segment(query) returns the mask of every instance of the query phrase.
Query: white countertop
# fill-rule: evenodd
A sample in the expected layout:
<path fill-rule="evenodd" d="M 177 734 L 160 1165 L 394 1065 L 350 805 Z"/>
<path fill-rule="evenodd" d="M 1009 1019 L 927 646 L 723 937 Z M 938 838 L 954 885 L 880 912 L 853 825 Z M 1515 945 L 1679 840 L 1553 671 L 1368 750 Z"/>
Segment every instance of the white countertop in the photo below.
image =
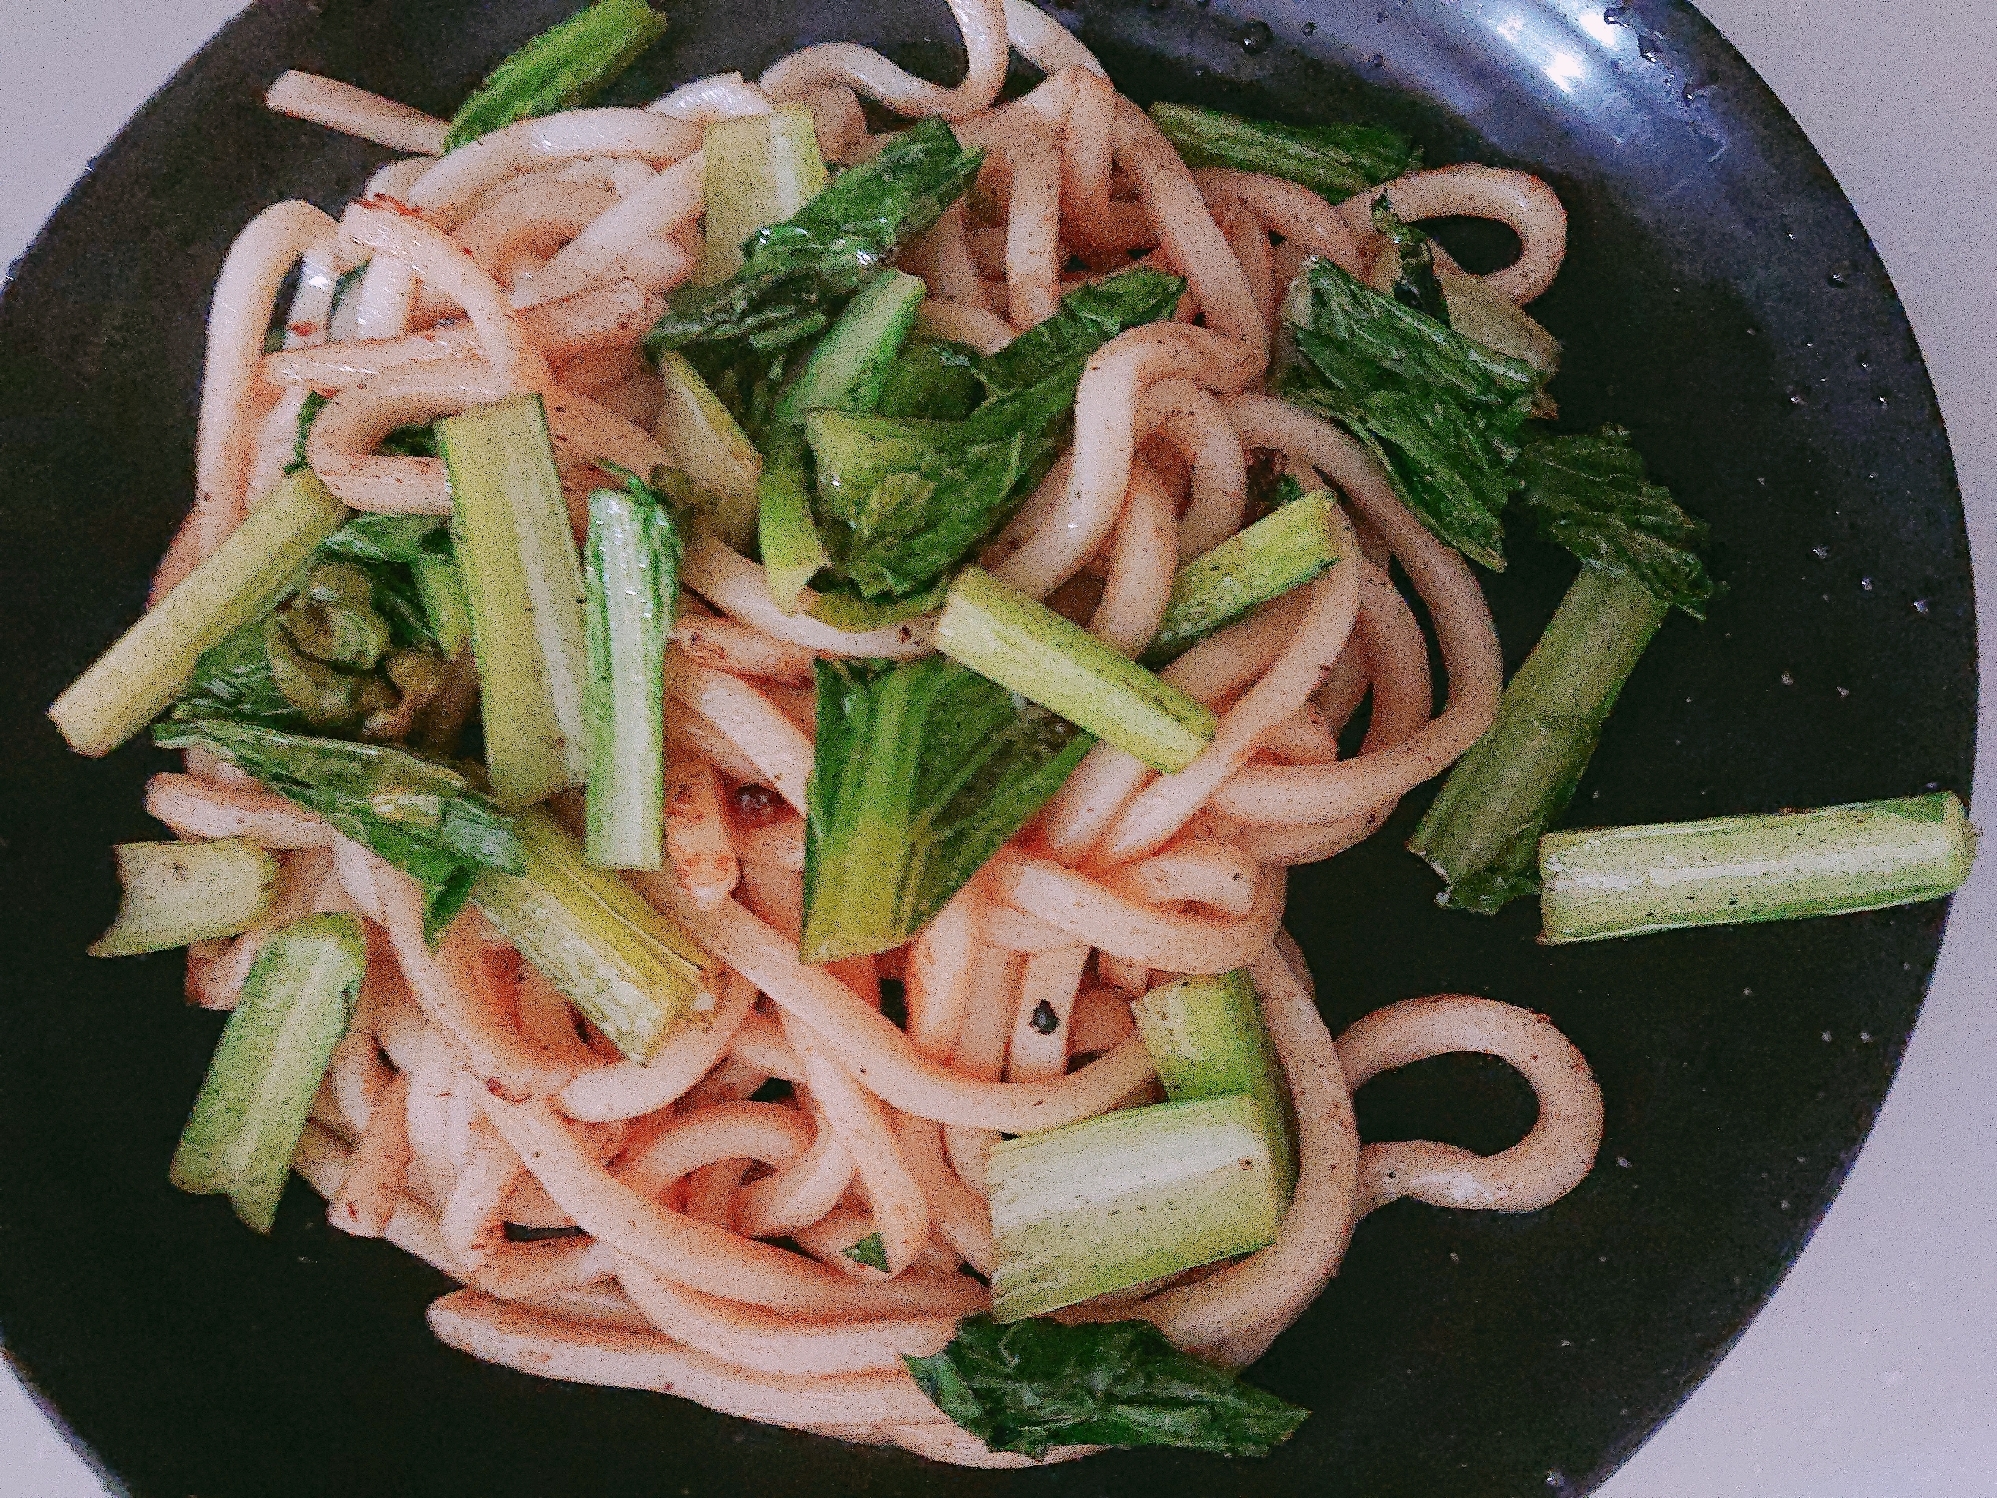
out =
<path fill-rule="evenodd" d="M 1997 1108 L 1990 1091 L 1997 1055 L 1997 856 L 1987 855 L 1957 904 L 1934 987 L 1874 1134 L 1818 1234 L 1767 1309 L 1689 1403 L 1601 1490 L 1603 1498 L 1970 1498 L 1997 1494 Z M 1704 9 L 1784 99 L 1845 186 L 1898 284 L 1934 377 L 1954 443 L 1978 571 L 1985 660 L 1997 660 L 1997 233 L 1997 21 L 1986 0 L 1705 0 Z M 0 264 L 8 264 L 123 120 L 239 7 L 235 0 L 0 0 Z M 3 1368 L 0 1372 L 0 1498 L 95 1498 L 106 1490 Z M 1978 821 L 1997 827 L 1997 736 L 1987 718 L 1978 757 Z"/>

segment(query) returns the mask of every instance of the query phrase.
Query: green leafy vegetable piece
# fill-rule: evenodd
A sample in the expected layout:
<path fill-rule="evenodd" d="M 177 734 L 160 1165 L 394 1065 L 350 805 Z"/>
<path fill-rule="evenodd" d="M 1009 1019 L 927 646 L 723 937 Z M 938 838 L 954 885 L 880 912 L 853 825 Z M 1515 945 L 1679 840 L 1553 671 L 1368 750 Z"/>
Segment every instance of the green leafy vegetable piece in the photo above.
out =
<path fill-rule="evenodd" d="M 677 595 L 682 542 L 672 511 L 642 479 L 626 473 L 624 490 L 595 489 L 588 497 L 589 520 L 585 553 L 585 630 L 589 669 L 583 700 L 586 741 L 586 858 L 597 867 L 658 868 L 662 857 L 663 773 L 663 704 L 665 651 Z"/>
<path fill-rule="evenodd" d="M 517 121 L 577 107 L 588 102 L 664 34 L 667 21 L 643 0 L 601 0 L 536 37 L 502 61 L 452 117 L 445 144 L 448 152 Z"/>
<path fill-rule="evenodd" d="M 818 740 L 807 796 L 802 952 L 813 963 L 896 947 L 918 931 L 1057 790 L 1093 741 L 1064 720 L 951 661 L 935 657 L 908 663 L 821 660 L 816 663 Z"/>
<path fill-rule="evenodd" d="M 1001 423 L 927 423 L 815 410 L 806 417 L 806 431 L 817 461 L 819 509 L 832 533 L 837 570 L 868 599 L 895 598 L 928 589 L 1004 522 L 1023 471 L 1026 430 L 984 432 Z M 1043 402 L 1035 417 L 1059 420 L 1066 403 Z M 995 408 L 989 403 L 977 415 L 988 416 Z"/>
<path fill-rule="evenodd" d="M 1175 1102 L 1238 1095 L 1250 1096 L 1260 1107 L 1278 1180 L 1287 1192 L 1295 1183 L 1296 1168 L 1288 1090 L 1248 972 L 1244 969 L 1218 975 L 1191 975 L 1153 988 L 1132 1002 L 1132 1014 L 1168 1098 Z"/>
<path fill-rule="evenodd" d="M 1489 915 L 1536 889 L 1535 864 L 1541 834 L 1567 810 L 1625 681 L 1665 617 L 1667 606 L 1635 579 L 1584 567 L 1531 654 L 1504 690 L 1495 722 L 1454 767 L 1407 845 L 1446 881 L 1437 903 Z"/>
<path fill-rule="evenodd" d="M 952 1420 L 994 1449 L 1041 1457 L 1055 1445 L 1176 1446 L 1233 1456 L 1263 1456 L 1295 1432 L 1309 1412 L 1238 1380 L 1233 1374 L 1178 1351 L 1148 1322 L 1134 1321 L 1067 1326 L 1041 1318 L 1001 1325 L 978 1315 L 963 1322 L 950 1345 L 932 1357 L 903 1359 L 925 1394 Z"/>
<path fill-rule="evenodd" d="M 1709 529 L 1678 506 L 1668 490 L 1647 480 L 1644 462 L 1623 428 L 1608 426 L 1597 433 L 1542 437 L 1527 444 L 1515 470 L 1525 486 L 1520 498 L 1543 538 L 1565 547 L 1589 567 L 1635 579 L 1665 603 L 1702 620 L 1715 588 L 1700 554 Z"/>
<path fill-rule="evenodd" d="M 744 246 L 744 264 L 730 279 L 715 286 L 689 286 L 676 291 L 645 341 L 646 354 L 656 360 L 663 351 L 739 343 L 760 354 L 788 349 L 825 328 L 847 298 L 877 275 L 898 245 L 929 226 L 970 186 L 984 157 L 963 149 L 946 122 L 929 118 L 894 136 L 876 156 L 842 174 L 790 218 L 757 231 Z M 701 370 L 725 400 L 729 397 L 708 366 Z"/>
<path fill-rule="evenodd" d="M 1939 898 L 1956 890 L 1969 877 L 1977 835 L 1958 796 L 1941 793 L 1800 811 L 1552 833 L 1540 840 L 1543 942 L 1564 943 L 1714 924 L 1731 924 L 1849 913 Z"/>
<path fill-rule="evenodd" d="M 1283 314 L 1293 347 L 1276 382 L 1286 400 L 1341 424 L 1380 457 L 1399 496 L 1436 536 L 1491 569 L 1503 568 L 1501 512 L 1514 484 L 1510 469 L 1539 380 L 1531 366 L 1505 357 L 1361 283 L 1325 259 L 1308 260 L 1285 300 Z"/>
<path fill-rule="evenodd" d="M 876 1269 L 884 1273 L 889 1269 L 884 1243 L 880 1234 L 876 1232 L 861 1239 L 841 1251 L 843 1255 L 854 1262 Z"/>
<path fill-rule="evenodd" d="M 426 933 L 434 940 L 458 913 L 482 868 L 519 872 L 522 854 L 512 821 L 456 771 L 388 746 L 306 736 L 256 724 L 215 719 L 164 722 L 154 730 L 154 743 L 166 749 L 204 748 L 222 757 L 273 790 L 311 810 L 418 881 L 426 892 Z"/>
<path fill-rule="evenodd" d="M 838 629 L 861 633 L 905 623 L 941 608 L 947 596 L 948 580 L 941 580 L 927 589 L 901 598 L 869 600 L 850 584 L 838 583 L 816 591 L 806 610 L 811 616 Z"/>
<path fill-rule="evenodd" d="M 889 367 L 867 410 L 872 414 L 886 417 L 961 420 L 977 408 L 984 396 L 984 386 L 979 376 L 980 358 L 975 350 L 950 340 L 912 338 Z"/>
<path fill-rule="evenodd" d="M 1078 287 L 1063 296 L 1058 311 L 979 362 L 977 373 L 993 396 L 1011 395 L 1072 370 L 1078 381 L 1081 368 L 1098 348 L 1125 330 L 1170 318 L 1186 288 L 1183 278 L 1139 266 Z"/>
<path fill-rule="evenodd" d="M 245 977 L 240 1002 L 229 1018 L 173 1158 L 169 1178 L 176 1188 L 196 1194 L 227 1193 L 241 1221 L 259 1233 L 269 1233 L 295 1152 L 334 1049 L 349 1024 L 366 964 L 366 944 L 359 920 L 345 913 L 307 916 L 272 935 Z"/>
<path fill-rule="evenodd" d="M 1246 616 L 1250 611 L 1317 577 L 1338 560 L 1333 499 L 1321 489 L 1286 504 L 1178 568 L 1164 616 L 1153 639 L 1139 660 L 1155 670 L 1170 662 L 1202 638 Z"/>
<path fill-rule="evenodd" d="M 1158 102 L 1149 110 L 1155 123 L 1191 168 L 1218 167 L 1272 175 L 1304 185 L 1335 203 L 1418 168 L 1421 153 L 1404 134 L 1386 127 L 1350 124 L 1295 126 L 1248 119 L 1186 105 Z"/>
<path fill-rule="evenodd" d="M 1390 289 L 1395 300 L 1448 326 L 1451 321 L 1449 305 L 1438 277 L 1430 237 L 1418 228 L 1402 220 L 1393 210 L 1387 194 L 1381 193 L 1372 204 L 1371 217 L 1374 228 L 1395 247 L 1398 269 Z"/>
<path fill-rule="evenodd" d="M 775 604 L 786 613 L 796 612 L 799 598 L 814 576 L 832 561 L 813 516 L 809 493 L 809 452 L 801 433 L 787 425 L 773 434 L 757 487 L 758 544 L 764 567 L 766 588 Z"/>

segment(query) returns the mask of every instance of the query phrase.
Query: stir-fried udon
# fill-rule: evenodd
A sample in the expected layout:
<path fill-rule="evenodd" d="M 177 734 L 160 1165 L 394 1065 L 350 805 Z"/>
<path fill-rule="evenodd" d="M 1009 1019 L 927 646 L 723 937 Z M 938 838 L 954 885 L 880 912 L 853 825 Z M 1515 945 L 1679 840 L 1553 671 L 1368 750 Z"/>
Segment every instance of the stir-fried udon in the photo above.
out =
<path fill-rule="evenodd" d="M 429 1319 L 452 1347 L 543 1376 L 670 1392 L 737 1415 L 973 1465 L 1014 1465 L 1149 1441 L 1261 1452 L 1303 1414 L 1236 1378 L 1326 1288 L 1360 1217 L 1396 1198 L 1517 1213 L 1548 1206 L 1589 1172 L 1603 1111 L 1588 1064 L 1542 1015 L 1477 996 L 1408 997 L 1331 1036 L 1283 919 L 1286 868 L 1340 854 L 1476 745 L 1416 837 L 1460 904 L 1486 910 L 1531 887 L 1537 836 L 1566 803 L 1617 688 L 1671 606 L 1704 607 L 1698 527 L 1646 478 L 1624 435 L 1539 436 L 1558 345 L 1523 312 L 1561 267 L 1566 215 L 1536 177 L 1469 164 L 1428 169 L 1392 131 L 1271 126 L 1125 99 L 1076 40 L 1019 0 L 952 0 L 970 65 L 949 89 L 842 42 L 681 86 L 645 108 L 575 108 L 535 94 L 535 49 L 514 57 L 451 125 L 339 82 L 286 73 L 270 106 L 402 151 L 337 218 L 297 200 L 261 212 L 230 249 L 210 309 L 194 507 L 159 568 L 147 620 L 54 711 L 74 744 L 99 754 L 149 722 L 186 765 L 151 781 L 146 808 L 183 841 L 122 849 L 128 907 L 100 951 L 186 946 L 189 999 L 233 1015 L 173 1171 L 267 1229 L 289 1164 L 347 1234 L 385 1238 L 460 1282 Z M 1540 1115 L 1522 1142 L 1490 1158 L 1434 1141 L 1359 1145 L 1350 1094 L 1377 1073 L 1457 1050 L 1503 1057 L 1532 1084 Z M 1511 690 L 1472 559 L 1502 566 L 1500 511 L 1522 482 L 1543 528 L 1591 563 Z M 1508 224 L 1521 249 L 1503 269 L 1471 276 L 1415 226 L 1462 215 Z M 609 0 L 533 46 L 626 54 L 663 22 Z M 1526 700 L 1533 671 L 1578 680 L 1562 715 Z M 1707 918 L 1575 916 L 1574 937 Z M 1541 770 L 1495 775 L 1510 735 L 1532 740 Z M 1045 78 L 1001 102 L 1012 51 Z M 1042 1381 L 1093 1367 L 1101 1399 Z"/>

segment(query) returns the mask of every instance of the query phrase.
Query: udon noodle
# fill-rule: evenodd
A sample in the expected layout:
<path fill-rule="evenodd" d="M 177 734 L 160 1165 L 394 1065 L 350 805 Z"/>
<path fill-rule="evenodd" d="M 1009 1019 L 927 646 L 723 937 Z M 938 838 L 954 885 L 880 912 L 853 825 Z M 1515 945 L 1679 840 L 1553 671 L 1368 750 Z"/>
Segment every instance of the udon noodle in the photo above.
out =
<path fill-rule="evenodd" d="M 1410 998 L 1328 1034 L 1301 954 L 1282 929 L 1285 866 L 1332 856 L 1376 830 L 1404 793 L 1449 765 L 1491 724 L 1502 680 L 1498 643 L 1478 582 L 1398 502 L 1373 457 L 1338 429 L 1259 393 L 1285 276 L 1309 252 L 1364 277 L 1382 246 L 1357 198 L 1339 210 L 1289 182 L 1234 171 L 1191 171 L 1073 38 L 1021 0 L 952 0 L 970 67 L 951 89 L 917 79 L 862 46 L 811 45 L 750 80 L 731 73 L 684 84 L 646 109 L 587 109 L 521 122 L 442 157 L 443 123 L 338 82 L 288 73 L 269 92 L 270 107 L 404 151 L 337 220 L 300 201 L 268 208 L 236 240 L 215 289 L 199 424 L 197 503 L 156 576 L 162 596 L 227 535 L 288 461 L 306 391 L 326 397 L 307 455 L 332 492 L 359 511 L 448 513 L 450 488 L 436 460 L 375 453 L 385 432 L 527 390 L 543 396 L 572 509 L 610 461 L 641 472 L 671 460 L 649 432 L 662 396 L 636 345 L 698 254 L 702 123 L 802 102 L 829 160 L 856 163 L 877 150 L 859 101 L 908 117 L 942 116 L 988 153 L 976 213 L 955 207 L 900 256 L 929 286 L 924 325 L 989 351 L 1046 316 L 1077 281 L 1142 260 L 1186 278 L 1176 319 L 1121 334 L 1093 356 L 1078 390 L 1074 445 L 981 560 L 1004 581 L 1056 605 L 1129 654 L 1157 631 L 1177 563 L 1241 528 L 1252 461 L 1318 475 L 1343 498 L 1344 558 L 1315 582 L 1189 650 L 1164 675 L 1219 714 L 1218 736 L 1183 773 L 1158 776 L 1115 747 L 1096 746 L 1048 808 L 903 949 L 820 968 L 800 961 L 798 940 L 813 657 L 923 655 L 927 623 L 853 634 L 771 604 L 758 566 L 711 538 L 692 546 L 669 674 L 668 870 L 632 880 L 727 965 L 715 1010 L 641 1066 L 580 1035 L 565 1002 L 473 911 L 429 948 L 415 884 L 314 816 L 202 753 L 150 785 L 147 807 L 183 838 L 246 837 L 281 853 L 284 883 L 268 924 L 331 909 L 367 918 L 371 958 L 354 1028 L 339 1048 L 296 1161 L 343 1232 L 387 1238 L 463 1284 L 429 1310 L 436 1336 L 476 1356 L 545 1376 L 671 1392 L 741 1416 L 974 1465 L 1022 1465 L 950 1424 L 903 1370 L 984 1303 L 993 1250 L 983 1165 L 991 1141 L 1149 1099 L 1154 1083 L 1129 1000 L 1174 975 L 1249 969 L 1295 1105 L 1300 1176 L 1275 1244 L 1242 1260 L 1062 1311 L 1065 1320 L 1147 1318 L 1181 1347 L 1237 1366 L 1258 1356 L 1334 1276 L 1357 1219 L 1393 1198 L 1520 1212 L 1554 1201 L 1590 1169 L 1601 1133 L 1601 1099 L 1584 1060 L 1542 1017 L 1479 997 Z M 1489 1159 L 1437 1142 L 1359 1145 L 1351 1091 L 1376 1073 L 1453 1050 L 1505 1058 L 1539 1094 L 1539 1120 L 1523 1142 Z M 1546 290 L 1564 253 L 1564 213 L 1541 181 L 1467 165 L 1412 173 L 1385 188 L 1401 216 L 1483 215 L 1511 225 L 1523 250 L 1486 285 L 1518 304 Z M 190 954 L 189 996 L 228 1008 L 263 937 L 258 930 Z M 1427 649 L 1397 574 L 1434 622 L 1447 696 L 1434 712 Z M 999 103 L 1009 45 L 1048 73 L 1029 94 Z M 280 351 L 263 352 L 280 284 L 303 264 Z M 906 986 L 905 1026 L 880 1012 L 884 976 Z M 876 1232 L 889 1273 L 840 1251 Z M 1366 701 L 1371 725 L 1349 758 L 1338 737 Z M 359 285 L 334 310 L 334 282 L 366 263 Z M 790 1085 L 781 1102 L 750 1100 L 773 1079 Z"/>

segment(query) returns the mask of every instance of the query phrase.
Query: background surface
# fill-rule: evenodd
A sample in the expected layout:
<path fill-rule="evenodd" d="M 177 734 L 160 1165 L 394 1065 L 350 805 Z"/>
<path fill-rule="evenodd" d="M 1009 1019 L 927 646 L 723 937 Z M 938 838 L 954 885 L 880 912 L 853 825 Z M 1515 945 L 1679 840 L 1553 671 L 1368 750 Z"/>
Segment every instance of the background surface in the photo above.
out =
<path fill-rule="evenodd" d="M 1997 1106 L 1987 1083 L 1997 1067 L 1997 843 L 1957 903 L 1934 987 L 1877 1128 L 1832 1210 L 1781 1290 L 1710 1379 L 1605 1488 L 1601 1498 L 1880 1498 L 1997 1495 L 1997 1488 Z M 1980 0 L 1704 0 L 1703 9 L 1783 98 L 1844 185 L 1899 288 L 1928 361 L 1954 443 L 1977 567 L 1985 660 L 1997 661 L 1997 96 L 1997 35 Z M 234 0 L 0 0 L 0 247 L 0 265 L 8 265 L 129 114 L 240 7 Z M 0 1369 L 0 1498 L 96 1498 L 105 1485 L 38 1411 L 28 1391 Z M 1997 712 L 1986 711 L 1979 755 L 1978 821 L 1997 829 Z"/>

